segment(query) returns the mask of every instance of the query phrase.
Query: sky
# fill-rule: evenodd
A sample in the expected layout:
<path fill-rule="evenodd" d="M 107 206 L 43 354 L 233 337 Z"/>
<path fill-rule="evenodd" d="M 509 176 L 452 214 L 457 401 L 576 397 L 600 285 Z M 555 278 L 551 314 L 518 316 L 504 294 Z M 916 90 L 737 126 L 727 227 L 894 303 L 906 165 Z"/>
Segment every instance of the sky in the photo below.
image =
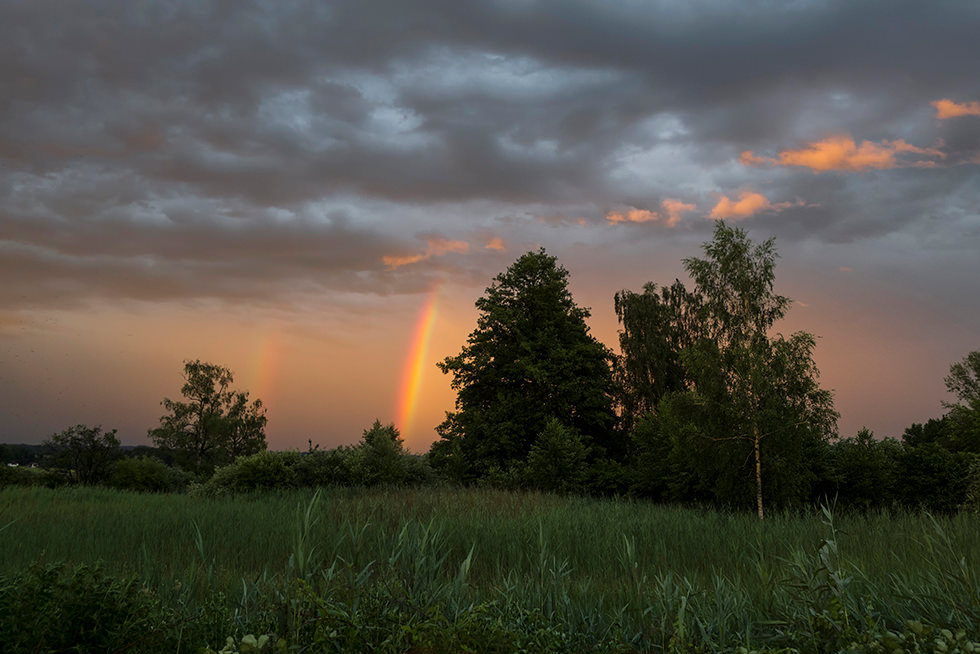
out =
<path fill-rule="evenodd" d="M 381 0 L 215 2 L 0 0 L 0 442 L 37 442 L 78 422 L 117 430 L 122 443 L 143 445 L 162 414 L 162 398 L 178 398 L 184 361 L 200 359 L 230 368 L 237 388 L 263 400 L 273 450 L 353 444 L 375 419 L 397 424 L 410 450 L 425 452 L 455 395 L 434 362 L 458 353 L 477 322 L 474 301 L 522 253 L 543 247 L 568 270 L 574 301 L 590 309 L 594 336 L 618 352 L 615 292 L 687 279 L 681 260 L 697 256 L 720 218 L 745 229 L 754 241 L 776 238 L 776 291 L 795 300 L 779 331 L 815 333 L 821 385 L 834 391 L 842 437 L 866 426 L 878 436 L 900 436 L 906 425 L 942 415 L 948 366 L 980 347 L 980 4 L 972 0 L 763 1 Z"/>

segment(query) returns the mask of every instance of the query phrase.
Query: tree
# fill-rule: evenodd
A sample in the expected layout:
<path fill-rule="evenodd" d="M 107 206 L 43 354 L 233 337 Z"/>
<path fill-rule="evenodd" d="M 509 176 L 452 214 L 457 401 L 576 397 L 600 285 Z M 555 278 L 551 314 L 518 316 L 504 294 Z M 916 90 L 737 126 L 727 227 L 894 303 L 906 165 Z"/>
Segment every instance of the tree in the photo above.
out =
<path fill-rule="evenodd" d="M 181 392 L 186 401 L 177 401 L 166 398 L 161 403 L 169 413 L 160 418 L 160 426 L 149 431 L 149 437 L 159 447 L 174 451 L 181 463 L 199 473 L 211 471 L 215 466 L 233 461 L 236 457 L 249 455 L 266 449 L 264 429 L 267 421 L 260 399 L 249 402 L 248 393 L 229 389 L 234 380 L 232 372 L 224 367 L 196 360 L 185 362 Z"/>
<path fill-rule="evenodd" d="M 899 457 L 903 447 L 893 439 L 877 440 L 868 428 L 862 428 L 855 437 L 838 440 L 833 446 L 834 462 L 834 473 L 837 501 L 842 505 L 866 510 L 885 507 L 895 503 L 895 485 L 898 480 L 897 469 Z"/>
<path fill-rule="evenodd" d="M 819 374 L 812 358 L 816 338 L 802 331 L 787 339 L 780 335 L 771 338 L 768 333 L 776 321 L 784 317 L 791 300 L 773 292 L 776 253 L 773 238 L 753 247 L 744 230 L 717 222 L 712 240 L 703 246 L 706 257 L 685 259 L 684 266 L 695 282 L 702 336 L 695 344 L 683 351 L 681 360 L 692 382 L 692 388 L 704 410 L 701 431 L 715 442 L 740 441 L 751 445 L 754 464 L 756 507 L 760 519 L 764 516 L 763 491 L 763 441 L 772 441 L 768 449 L 771 484 L 783 484 L 782 495 L 803 495 L 805 451 L 836 432 L 836 417 L 830 392 L 821 389 L 816 381 Z"/>
<path fill-rule="evenodd" d="M 526 471 L 530 485 L 541 490 L 565 494 L 578 492 L 582 490 L 588 470 L 586 446 L 574 431 L 564 426 L 555 418 L 551 418 L 529 452 Z"/>
<path fill-rule="evenodd" d="M 47 454 L 49 466 L 60 472 L 72 482 L 88 485 L 101 483 L 107 479 L 113 462 L 121 457 L 120 443 L 116 437 L 116 430 L 102 432 L 101 426 L 91 427 L 79 424 L 52 436 L 42 444 Z"/>
<path fill-rule="evenodd" d="M 431 461 L 465 465 L 467 478 L 480 477 L 495 467 L 505 471 L 526 459 L 534 442 L 552 417 L 574 430 L 595 449 L 619 456 L 623 449 L 613 433 L 615 418 L 612 403 L 611 353 L 591 335 L 585 321 L 591 313 L 575 304 L 568 289 L 568 272 L 543 250 L 526 253 L 500 275 L 475 304 L 481 315 L 461 352 L 437 364 L 444 373 L 452 375 L 452 387 L 457 391 L 456 408 L 437 429 L 442 439 L 433 446 Z"/>
<path fill-rule="evenodd" d="M 914 423 L 905 429 L 902 436 L 902 442 L 909 447 L 914 447 L 928 443 L 937 443 L 949 449 L 949 444 L 950 420 L 946 415 L 941 418 L 931 418 L 925 424 L 919 423 Z"/>
<path fill-rule="evenodd" d="M 948 391 L 956 395 L 959 401 L 955 403 L 943 402 L 949 410 L 949 427 L 951 444 L 955 450 L 980 453 L 980 351 L 972 351 L 961 361 L 953 364 L 944 380 Z"/>
<path fill-rule="evenodd" d="M 659 289 L 655 283 L 647 283 L 640 294 L 625 289 L 615 295 L 614 306 L 621 327 L 619 338 L 621 354 L 616 360 L 615 374 L 617 389 L 617 399 L 623 431 L 630 433 L 649 412 L 654 410 L 665 395 L 686 389 L 687 376 L 680 359 L 680 352 L 694 343 L 699 332 L 697 296 L 690 293 L 678 279 L 673 285 Z"/>

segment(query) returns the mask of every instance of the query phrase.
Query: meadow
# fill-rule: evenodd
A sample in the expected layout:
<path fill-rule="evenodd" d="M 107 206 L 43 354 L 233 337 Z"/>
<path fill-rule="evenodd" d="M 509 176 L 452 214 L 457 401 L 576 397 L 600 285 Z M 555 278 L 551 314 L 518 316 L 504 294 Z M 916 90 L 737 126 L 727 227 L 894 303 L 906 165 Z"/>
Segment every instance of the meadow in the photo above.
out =
<path fill-rule="evenodd" d="M 280 651 L 509 652 L 794 650 L 799 651 L 973 651 L 980 636 L 980 520 L 971 512 L 940 516 L 906 512 L 836 515 L 831 509 L 773 516 L 762 523 L 752 515 L 664 506 L 630 500 L 572 498 L 536 493 L 450 488 L 322 489 L 206 498 L 189 494 L 141 494 L 92 488 L 7 488 L 0 491 L 0 583 L 6 615 L 53 609 L 44 585 L 82 573 L 116 581 L 127 602 L 150 606 L 140 639 L 98 651 L 248 651 L 245 635 L 271 634 Z M 46 651 L 27 635 L 17 635 L 24 651 Z M 80 586 L 106 596 L 103 585 Z"/>

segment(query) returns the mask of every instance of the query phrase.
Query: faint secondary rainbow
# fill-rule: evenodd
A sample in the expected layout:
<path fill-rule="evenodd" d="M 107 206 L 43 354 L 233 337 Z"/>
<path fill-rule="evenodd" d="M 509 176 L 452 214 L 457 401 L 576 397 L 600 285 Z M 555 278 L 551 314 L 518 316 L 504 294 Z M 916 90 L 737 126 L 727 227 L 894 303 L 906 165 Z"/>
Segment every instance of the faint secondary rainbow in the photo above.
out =
<path fill-rule="evenodd" d="M 430 341 L 438 310 L 439 286 L 437 285 L 430 292 L 418 316 L 408 355 L 406 359 L 397 402 L 397 425 L 406 441 L 413 423 L 425 371 L 429 363 L 428 352 Z"/>
<path fill-rule="evenodd" d="M 266 407 L 275 393 L 282 348 L 282 330 L 279 324 L 268 324 L 262 329 L 257 347 L 252 351 L 249 369 L 249 378 L 252 386 L 240 389 L 249 391 L 250 399 L 261 399 Z"/>

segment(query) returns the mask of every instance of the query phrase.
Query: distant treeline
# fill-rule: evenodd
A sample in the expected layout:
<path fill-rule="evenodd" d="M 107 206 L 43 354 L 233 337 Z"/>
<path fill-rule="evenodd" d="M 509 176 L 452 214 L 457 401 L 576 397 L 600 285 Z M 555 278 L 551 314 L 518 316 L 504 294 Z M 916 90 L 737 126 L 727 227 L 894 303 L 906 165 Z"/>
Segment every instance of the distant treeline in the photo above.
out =
<path fill-rule="evenodd" d="M 51 437 L 43 447 L 4 446 L 5 461 L 40 464 L 40 470 L 3 467 L 0 484 L 96 484 L 147 491 L 191 490 L 206 494 L 314 486 L 424 485 L 446 483 L 600 496 L 629 495 L 661 502 L 742 510 L 794 509 L 825 502 L 862 509 L 900 507 L 944 511 L 980 506 L 980 350 L 951 365 L 944 383 L 958 402 L 946 404 L 947 414 L 907 428 L 900 439 L 877 439 L 868 430 L 840 439 L 832 393 L 822 388 L 812 355 L 817 339 L 804 331 L 785 336 L 775 329 L 793 302 L 774 292 L 776 251 L 772 239 L 756 246 L 743 231 L 719 222 L 701 257 L 683 261 L 694 286 L 645 284 L 642 292 L 619 291 L 613 302 L 620 324 L 618 355 L 594 339 L 585 321 L 591 313 L 575 303 L 568 288 L 568 272 L 543 250 L 526 253 L 496 278 L 476 304 L 480 317 L 459 354 L 437 363 L 457 393 L 455 408 L 436 429 L 439 438 L 424 457 L 406 453 L 396 426 L 375 422 L 355 445 L 322 451 L 310 441 L 309 452 L 268 452 L 265 437 L 266 414 L 261 401 L 232 388 L 233 373 L 220 365 L 187 360 L 180 400 L 163 399 L 165 414 L 148 434 L 155 447 L 123 451 L 114 432 L 79 424 Z"/>
<path fill-rule="evenodd" d="M 188 492 L 210 496 L 251 491 L 311 487 L 432 486 L 456 483 L 442 471 L 431 466 L 431 456 L 406 453 L 396 427 L 376 422 L 356 445 L 324 450 L 312 445 L 308 451 L 263 451 L 239 458 L 204 476 L 179 467 L 176 454 L 159 448 L 108 446 L 96 454 L 100 464 L 90 467 L 94 472 L 82 480 L 73 464 L 51 440 L 43 445 L 0 445 L 0 486 L 21 485 L 54 487 L 73 484 L 93 485 L 144 492 Z M 864 510 L 889 509 L 920 509 L 945 513 L 964 508 L 980 511 L 980 454 L 953 439 L 954 424 L 948 416 L 908 427 L 901 438 L 876 439 L 866 428 L 853 437 L 820 444 L 809 453 L 806 474 L 810 493 L 801 501 L 783 508 L 836 502 L 837 507 Z M 547 456 L 539 454 L 506 472 L 497 471 L 474 483 L 488 487 L 541 490 L 567 494 L 640 497 L 664 503 L 736 508 L 717 487 L 692 485 L 691 471 L 710 466 L 704 459 L 687 463 L 656 455 L 656 443 L 643 442 L 643 428 L 637 432 L 633 454 L 622 463 L 605 460 L 590 462 L 557 436 L 543 435 L 555 441 Z"/>

